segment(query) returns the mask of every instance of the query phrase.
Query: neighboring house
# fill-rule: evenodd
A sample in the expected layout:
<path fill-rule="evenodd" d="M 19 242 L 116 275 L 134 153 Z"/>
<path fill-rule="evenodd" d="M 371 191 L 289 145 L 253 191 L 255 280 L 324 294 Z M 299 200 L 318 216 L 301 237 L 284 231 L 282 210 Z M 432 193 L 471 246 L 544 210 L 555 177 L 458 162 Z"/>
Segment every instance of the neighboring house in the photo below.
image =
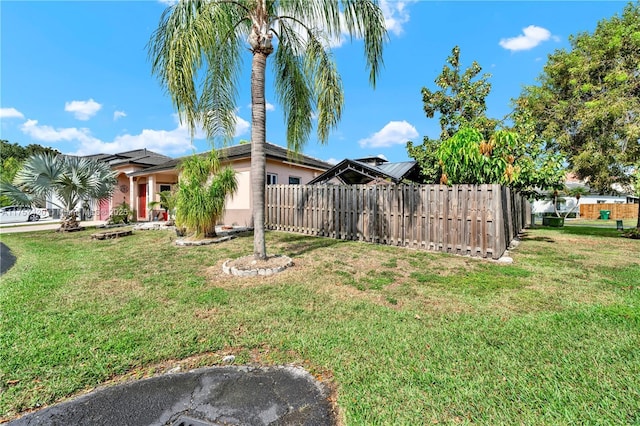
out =
<path fill-rule="evenodd" d="M 419 165 L 414 161 L 391 163 L 384 159 L 379 157 L 367 157 L 354 160 L 346 159 L 337 164 L 319 176 L 309 182 L 310 184 L 323 183 L 335 183 L 352 185 L 357 184 L 398 183 L 405 181 L 420 182 Z"/>
<path fill-rule="evenodd" d="M 128 185 L 131 189 L 127 201 L 136 211 L 138 221 L 152 220 L 157 217 L 158 211 L 148 212 L 149 201 L 159 201 L 158 193 L 165 190 L 173 190 L 178 181 L 179 172 L 178 167 L 183 158 L 170 159 L 155 165 L 127 173 Z M 251 156 L 251 144 L 247 143 L 219 149 L 218 153 L 222 166 L 230 165 L 236 172 L 238 187 L 236 194 L 227 199 L 223 223 L 231 225 L 241 225 L 252 226 L 251 174 L 250 170 Z M 266 184 L 306 184 L 331 167 L 329 163 L 304 155 L 292 153 L 285 148 L 274 144 L 267 143 L 265 147 L 266 161 Z M 118 198 L 118 190 L 113 197 L 117 204 L 121 203 Z"/>
<path fill-rule="evenodd" d="M 579 201 L 579 205 L 596 204 L 614 204 L 639 203 L 638 197 L 621 192 L 617 195 L 604 195 L 593 192 L 585 182 L 577 179 L 573 175 L 568 175 L 565 185 L 568 190 L 578 187 L 584 188 L 588 193 L 581 196 Z M 547 198 L 534 201 L 532 204 L 532 213 L 542 215 L 548 213 L 555 213 L 557 207 L 559 213 L 563 215 L 570 211 L 575 212 L 578 217 L 580 212 L 577 197 L 562 195 L 558 197 L 556 208 L 554 208 L 554 201 L 551 194 L 547 194 Z"/>

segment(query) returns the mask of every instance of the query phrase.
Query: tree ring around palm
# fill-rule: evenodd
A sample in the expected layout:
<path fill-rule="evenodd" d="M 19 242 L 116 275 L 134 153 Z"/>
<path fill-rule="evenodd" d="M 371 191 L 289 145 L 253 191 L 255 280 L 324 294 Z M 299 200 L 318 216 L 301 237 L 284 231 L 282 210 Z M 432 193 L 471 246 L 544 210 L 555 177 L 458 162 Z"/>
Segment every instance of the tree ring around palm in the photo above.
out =
<path fill-rule="evenodd" d="M 252 255 L 248 256 L 242 257 L 236 259 L 228 260 L 223 264 L 222 269 L 224 273 L 241 277 L 262 276 L 270 276 L 283 271 L 288 268 L 294 265 L 292 259 L 286 256 L 278 255 L 269 256 L 265 259 L 257 259 Z"/>

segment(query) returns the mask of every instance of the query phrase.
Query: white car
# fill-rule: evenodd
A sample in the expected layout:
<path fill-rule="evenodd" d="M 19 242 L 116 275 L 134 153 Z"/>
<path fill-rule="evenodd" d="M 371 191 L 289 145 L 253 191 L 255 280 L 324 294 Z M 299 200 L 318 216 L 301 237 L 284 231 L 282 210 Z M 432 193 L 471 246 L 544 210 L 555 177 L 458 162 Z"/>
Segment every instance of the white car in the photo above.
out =
<path fill-rule="evenodd" d="M 49 214 L 47 210 L 42 208 L 37 208 L 25 206 L 8 206 L 0 208 L 0 223 L 31 222 L 37 221 L 43 218 L 49 217 Z"/>

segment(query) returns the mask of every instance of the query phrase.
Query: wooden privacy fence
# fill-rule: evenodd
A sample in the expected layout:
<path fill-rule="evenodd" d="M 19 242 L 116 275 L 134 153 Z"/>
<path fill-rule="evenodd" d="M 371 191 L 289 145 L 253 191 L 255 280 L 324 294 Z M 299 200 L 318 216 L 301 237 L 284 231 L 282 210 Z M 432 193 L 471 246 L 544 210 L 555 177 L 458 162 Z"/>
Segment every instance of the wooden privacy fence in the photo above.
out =
<path fill-rule="evenodd" d="M 322 185 L 267 185 L 266 225 L 267 229 L 301 233 L 339 239 L 356 240 L 382 244 L 433 250 L 463 255 L 497 258 L 501 257 L 510 243 L 530 220 L 530 204 L 525 198 L 505 187 L 494 185 Z"/>
<path fill-rule="evenodd" d="M 638 204 L 625 204 L 604 203 L 600 204 L 580 204 L 580 217 L 584 219 L 600 219 L 600 210 L 608 210 L 611 212 L 609 218 L 612 219 L 623 219 L 638 218 Z"/>

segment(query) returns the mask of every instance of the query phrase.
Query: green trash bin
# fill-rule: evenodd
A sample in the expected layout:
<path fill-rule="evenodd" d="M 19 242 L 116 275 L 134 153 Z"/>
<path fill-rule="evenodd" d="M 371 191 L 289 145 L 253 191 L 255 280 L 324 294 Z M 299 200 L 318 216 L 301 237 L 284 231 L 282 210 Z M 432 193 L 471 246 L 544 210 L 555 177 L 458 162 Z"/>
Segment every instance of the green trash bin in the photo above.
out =
<path fill-rule="evenodd" d="M 609 220 L 609 219 L 611 212 L 610 210 L 600 210 L 600 219 L 605 220 Z"/>

